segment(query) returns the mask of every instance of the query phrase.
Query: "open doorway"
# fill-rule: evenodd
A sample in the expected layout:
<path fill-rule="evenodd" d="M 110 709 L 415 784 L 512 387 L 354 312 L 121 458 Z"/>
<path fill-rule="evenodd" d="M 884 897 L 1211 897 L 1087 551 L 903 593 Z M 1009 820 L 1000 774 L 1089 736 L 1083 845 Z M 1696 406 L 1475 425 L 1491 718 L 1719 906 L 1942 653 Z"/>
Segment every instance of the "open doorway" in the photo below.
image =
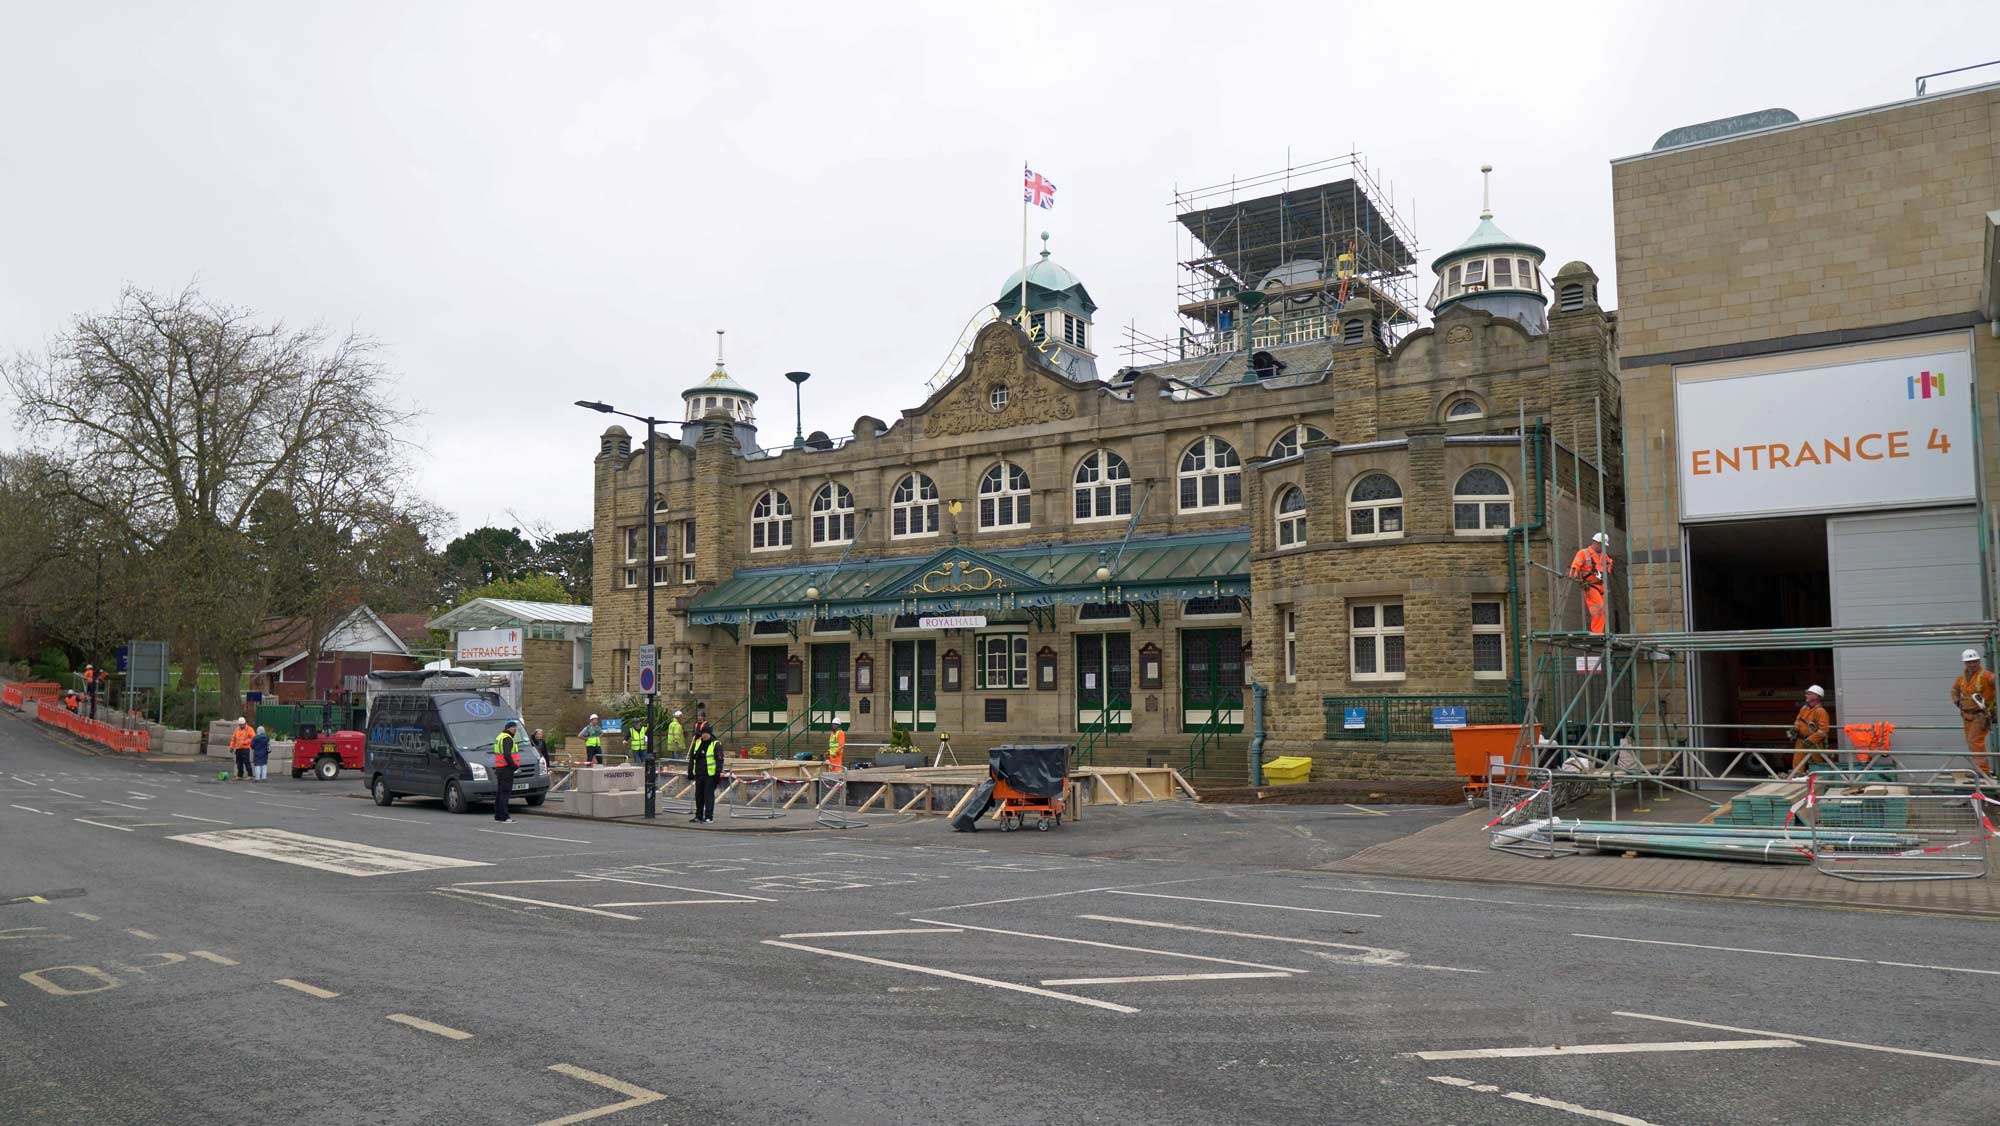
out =
<path fill-rule="evenodd" d="M 1832 600 L 1827 545 L 1827 520 L 1822 517 L 1790 517 L 1686 527 L 1691 629 L 1699 632 L 1827 627 L 1832 624 Z M 1832 650 L 1809 650 L 1760 650 L 1696 655 L 1694 659 L 1696 743 L 1713 747 L 1790 749 L 1788 730 L 1809 684 L 1826 688 L 1825 706 L 1839 719 Z M 1789 765 L 1789 757 L 1771 761 L 1779 770 Z"/>

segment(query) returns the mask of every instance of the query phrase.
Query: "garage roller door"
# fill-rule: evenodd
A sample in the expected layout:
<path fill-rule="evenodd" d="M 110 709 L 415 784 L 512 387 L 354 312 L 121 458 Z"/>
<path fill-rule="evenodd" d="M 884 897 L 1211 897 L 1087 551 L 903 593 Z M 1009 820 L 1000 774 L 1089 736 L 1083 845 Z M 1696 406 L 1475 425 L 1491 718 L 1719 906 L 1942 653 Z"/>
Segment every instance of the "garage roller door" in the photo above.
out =
<path fill-rule="evenodd" d="M 1827 528 L 1833 626 L 1974 623 L 1983 619 L 1978 536 L 1974 508 L 1953 508 L 1829 518 Z M 1963 751 L 1956 713 L 1948 701 L 1949 684 L 1959 670 L 1961 645 L 1835 650 L 1836 723 L 1888 721 L 1898 726 L 1893 745 L 1897 751 Z M 1952 728 L 1917 732 L 1912 727 Z"/>

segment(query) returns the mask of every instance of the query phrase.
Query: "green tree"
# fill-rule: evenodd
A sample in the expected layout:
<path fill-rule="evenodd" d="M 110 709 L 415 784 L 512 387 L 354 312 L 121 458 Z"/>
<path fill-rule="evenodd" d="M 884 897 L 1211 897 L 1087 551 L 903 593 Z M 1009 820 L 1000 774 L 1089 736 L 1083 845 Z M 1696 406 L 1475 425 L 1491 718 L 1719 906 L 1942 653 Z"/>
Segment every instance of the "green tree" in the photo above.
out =
<path fill-rule="evenodd" d="M 569 604 L 571 600 L 560 579 L 551 574 L 529 574 L 515 578 L 498 580 L 474 587 L 460 593 L 451 603 L 452 609 L 478 598 L 489 598 L 563 604 Z"/>

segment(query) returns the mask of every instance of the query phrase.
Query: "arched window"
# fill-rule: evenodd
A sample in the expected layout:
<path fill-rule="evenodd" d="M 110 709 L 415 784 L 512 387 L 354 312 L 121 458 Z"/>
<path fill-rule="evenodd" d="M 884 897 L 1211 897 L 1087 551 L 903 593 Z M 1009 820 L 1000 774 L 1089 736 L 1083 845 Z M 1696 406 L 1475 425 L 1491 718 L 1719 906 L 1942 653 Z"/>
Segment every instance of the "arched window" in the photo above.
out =
<path fill-rule="evenodd" d="M 1219 438 L 1205 437 L 1192 444 L 1182 455 L 1178 474 L 1181 511 L 1190 511 L 1239 507 L 1241 500 L 1241 476 L 1239 459 L 1233 446 Z"/>
<path fill-rule="evenodd" d="M 1403 532 L 1403 495 L 1399 485 L 1387 474 L 1374 472 L 1363 475 L 1351 488 L 1348 508 L 1350 521 L 1349 539 L 1401 538 Z"/>
<path fill-rule="evenodd" d="M 1467 471 L 1456 482 L 1453 499 L 1454 529 L 1461 533 L 1501 533 L 1512 524 L 1511 488 L 1506 478 L 1495 469 L 1478 467 Z"/>
<path fill-rule="evenodd" d="M 1276 506 L 1276 546 L 1280 551 L 1305 545 L 1306 537 L 1306 506 L 1303 491 L 1295 486 L 1285 488 L 1280 494 Z"/>
<path fill-rule="evenodd" d="M 1286 428 L 1274 441 L 1270 449 L 1270 458 L 1275 459 L 1288 457 L 1298 454 L 1305 443 L 1327 441 L 1327 435 L 1317 427 L 1310 424 L 1302 423 Z"/>
<path fill-rule="evenodd" d="M 1450 422 L 1474 420 L 1484 417 L 1485 411 L 1478 401 L 1469 397 L 1461 397 L 1451 401 L 1446 407 L 1444 413 L 1444 420 Z"/>
<path fill-rule="evenodd" d="M 828 482 L 816 492 L 811 503 L 812 541 L 815 545 L 834 545 L 853 542 L 855 529 L 854 500 L 851 490 L 838 483 Z"/>
<path fill-rule="evenodd" d="M 936 535 L 939 529 L 939 492 L 933 480 L 923 473 L 912 473 L 899 480 L 892 492 L 892 538 L 909 538 Z"/>
<path fill-rule="evenodd" d="M 1029 479 L 1023 468 L 1003 461 L 989 468 L 982 478 L 979 487 L 979 525 L 982 530 L 1028 527 L 1030 523 L 1030 496 Z"/>
<path fill-rule="evenodd" d="M 792 507 L 788 497 L 782 491 L 768 490 L 759 495 L 753 504 L 751 519 L 752 529 L 752 550 L 760 551 L 779 550 L 791 547 L 793 543 Z"/>
<path fill-rule="evenodd" d="M 1100 449 L 1092 452 L 1079 463 L 1074 476 L 1074 519 L 1079 522 L 1129 517 L 1131 513 L 1131 472 L 1125 459 L 1110 450 Z"/>

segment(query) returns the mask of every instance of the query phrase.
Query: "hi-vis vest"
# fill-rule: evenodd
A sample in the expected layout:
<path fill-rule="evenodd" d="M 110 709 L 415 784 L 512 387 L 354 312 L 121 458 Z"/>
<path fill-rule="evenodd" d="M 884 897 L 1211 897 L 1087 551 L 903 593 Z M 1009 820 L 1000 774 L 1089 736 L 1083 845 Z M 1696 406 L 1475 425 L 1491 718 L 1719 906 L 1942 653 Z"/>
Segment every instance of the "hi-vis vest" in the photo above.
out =
<path fill-rule="evenodd" d="M 644 753 L 648 746 L 648 730 L 643 724 L 635 724 L 629 729 L 628 738 L 628 748 L 635 753 Z"/>
<path fill-rule="evenodd" d="M 719 771 L 717 767 L 717 743 L 711 739 L 700 744 L 699 749 L 703 757 L 702 761 L 703 775 L 709 777 L 719 776 Z"/>
<path fill-rule="evenodd" d="M 678 720 L 671 720 L 667 730 L 667 754 L 677 754 L 687 746 L 684 728 Z"/>
<path fill-rule="evenodd" d="M 503 732 L 496 738 L 493 748 L 493 766 L 497 769 L 519 767 L 519 761 L 516 736 L 509 732 Z"/>
<path fill-rule="evenodd" d="M 597 748 L 601 746 L 601 733 L 600 729 L 593 726 L 585 737 L 585 746 L 588 748 Z"/>
<path fill-rule="evenodd" d="M 830 734 L 828 746 L 827 761 L 836 767 L 842 766 L 846 739 L 844 732 L 837 729 Z"/>

